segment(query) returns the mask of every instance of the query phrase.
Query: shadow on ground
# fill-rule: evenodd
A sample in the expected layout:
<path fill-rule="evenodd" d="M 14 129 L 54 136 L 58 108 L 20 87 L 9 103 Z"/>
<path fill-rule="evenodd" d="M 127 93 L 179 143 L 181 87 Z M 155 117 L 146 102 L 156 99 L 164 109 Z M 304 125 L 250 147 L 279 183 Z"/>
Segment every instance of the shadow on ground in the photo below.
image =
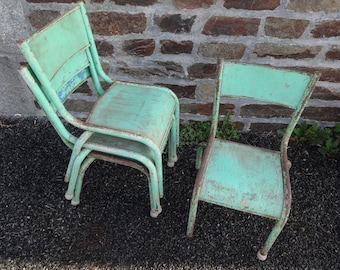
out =
<path fill-rule="evenodd" d="M 1 174 L 0 189 L 0 269 L 7 269 L 115 269 L 284 269 L 340 269 L 339 237 L 340 187 L 339 156 L 328 157 L 321 154 L 311 146 L 299 144 L 290 145 L 289 155 L 292 162 L 291 177 L 293 197 L 292 210 L 289 221 L 270 252 L 267 261 L 261 262 L 256 259 L 256 253 L 269 232 L 274 222 L 266 219 L 211 205 L 200 203 L 194 236 L 191 240 L 185 236 L 189 204 L 196 173 L 194 166 L 195 149 L 184 147 L 179 150 L 179 160 L 173 169 L 165 167 L 165 196 L 162 200 L 163 213 L 156 219 L 149 217 L 149 205 L 147 179 L 140 172 L 133 169 L 99 161 L 95 161 L 87 171 L 79 207 L 74 207 L 63 198 L 67 186 L 63 179 L 70 154 L 46 119 L 27 118 L 23 119 L 0 119 L 0 170 Z M 242 140 L 259 146 L 279 147 L 276 133 L 242 134 Z"/>

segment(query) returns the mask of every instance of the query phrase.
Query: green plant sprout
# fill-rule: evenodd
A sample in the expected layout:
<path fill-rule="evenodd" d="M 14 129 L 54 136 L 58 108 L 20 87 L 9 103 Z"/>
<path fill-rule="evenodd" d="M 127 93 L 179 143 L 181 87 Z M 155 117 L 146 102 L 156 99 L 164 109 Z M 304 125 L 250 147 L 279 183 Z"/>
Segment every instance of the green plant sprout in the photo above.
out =
<path fill-rule="evenodd" d="M 210 133 L 211 125 L 211 121 L 189 121 L 188 124 L 182 126 L 180 130 L 180 146 L 188 145 L 189 146 L 197 146 L 203 143 L 207 142 Z M 223 121 L 219 121 L 218 129 L 216 133 L 216 137 L 221 139 L 230 140 L 239 140 L 239 134 L 236 128 L 236 124 L 230 120 L 231 116 L 231 112 L 228 112 Z"/>
<path fill-rule="evenodd" d="M 297 127 L 293 130 L 292 135 L 292 139 L 296 141 L 309 143 L 318 147 L 318 151 L 324 154 L 335 154 L 339 153 L 340 147 L 340 123 L 338 123 L 332 128 L 322 128 L 316 123 L 309 125 L 304 121 Z M 281 136 L 284 132 L 284 128 L 277 131 Z"/>

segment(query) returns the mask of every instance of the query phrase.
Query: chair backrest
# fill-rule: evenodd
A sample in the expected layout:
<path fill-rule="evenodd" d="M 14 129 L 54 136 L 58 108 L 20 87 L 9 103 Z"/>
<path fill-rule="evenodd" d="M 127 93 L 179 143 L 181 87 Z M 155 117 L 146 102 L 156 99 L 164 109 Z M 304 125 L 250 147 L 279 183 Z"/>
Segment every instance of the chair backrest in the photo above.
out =
<path fill-rule="evenodd" d="M 100 86 L 98 74 L 101 70 L 99 59 L 86 13 L 83 3 L 79 3 L 78 6 L 52 22 L 42 29 L 26 40 L 19 42 L 19 46 L 27 61 L 32 72 L 36 78 L 49 101 L 53 104 L 60 114 L 68 114 L 63 105 L 66 98 L 80 86 L 86 80 L 91 77 L 95 85 L 96 90 L 98 94 L 102 94 L 104 90 Z"/>
<path fill-rule="evenodd" d="M 271 103 L 284 106 L 292 109 L 291 120 L 286 131 L 285 138 L 283 138 L 288 140 L 311 94 L 316 82 L 319 78 L 319 74 L 310 74 L 284 69 L 261 65 L 230 62 L 224 62 L 222 61 L 219 66 L 219 71 L 218 86 L 216 91 L 213 114 L 213 121 L 217 122 L 219 109 L 220 97 L 226 96 L 236 98 L 248 98 L 267 103 Z"/>

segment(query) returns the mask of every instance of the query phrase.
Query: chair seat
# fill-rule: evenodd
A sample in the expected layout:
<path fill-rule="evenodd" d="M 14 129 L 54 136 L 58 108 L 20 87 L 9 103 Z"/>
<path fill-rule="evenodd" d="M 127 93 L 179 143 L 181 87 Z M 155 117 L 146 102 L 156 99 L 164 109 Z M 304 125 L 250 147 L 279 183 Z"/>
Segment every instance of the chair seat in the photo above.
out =
<path fill-rule="evenodd" d="M 141 143 L 125 139 L 115 137 L 107 135 L 97 134 L 99 133 L 94 133 L 87 141 L 91 143 L 100 145 L 111 148 L 120 149 L 124 150 L 124 151 L 136 153 L 146 157 L 151 160 L 153 159 L 151 150 L 148 147 Z"/>
<path fill-rule="evenodd" d="M 280 158 L 280 153 L 275 151 L 255 147 L 228 141 L 223 141 L 216 138 L 212 145 L 212 149 L 207 161 L 207 166 L 204 173 L 202 186 L 199 196 L 200 200 L 242 211 L 279 220 L 282 211 L 284 198 L 281 163 Z"/>
<path fill-rule="evenodd" d="M 169 90 L 165 88 L 153 86 L 148 86 L 136 84 L 120 82 L 117 81 L 100 97 L 92 109 L 88 118 L 87 122 L 92 124 L 136 134 L 148 139 L 152 140 L 159 149 L 163 149 L 165 145 L 168 136 L 176 106 L 176 100 Z"/>

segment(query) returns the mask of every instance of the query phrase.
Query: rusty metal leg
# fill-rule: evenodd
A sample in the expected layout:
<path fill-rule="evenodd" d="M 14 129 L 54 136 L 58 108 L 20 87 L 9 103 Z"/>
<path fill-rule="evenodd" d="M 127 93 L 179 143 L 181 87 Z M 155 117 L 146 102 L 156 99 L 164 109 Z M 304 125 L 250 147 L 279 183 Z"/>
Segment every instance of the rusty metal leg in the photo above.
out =
<path fill-rule="evenodd" d="M 78 176 L 76 182 L 75 190 L 74 192 L 74 196 L 71 202 L 71 204 L 76 206 L 77 205 L 80 203 L 80 195 L 83 181 L 84 175 L 87 169 L 95 159 L 96 158 L 91 157 L 87 157 L 83 162 L 79 171 Z"/>
<path fill-rule="evenodd" d="M 287 217 L 282 219 L 282 220 L 277 221 L 264 244 L 257 254 L 257 258 L 262 261 L 266 260 L 267 258 L 268 253 L 270 249 L 279 235 L 286 223 L 288 218 L 288 215 Z"/>
<path fill-rule="evenodd" d="M 194 226 L 196 218 L 198 205 L 198 196 L 196 191 L 194 190 L 192 199 L 191 200 L 190 208 L 189 213 L 187 228 L 187 233 L 186 233 L 188 237 L 192 237 L 193 236 Z"/>
<path fill-rule="evenodd" d="M 168 167 L 173 167 L 175 162 L 177 161 L 176 146 L 177 140 L 176 135 L 177 137 L 176 124 L 175 118 L 172 124 L 172 127 L 170 131 L 169 141 L 168 148 L 168 164 L 167 162 Z"/>

